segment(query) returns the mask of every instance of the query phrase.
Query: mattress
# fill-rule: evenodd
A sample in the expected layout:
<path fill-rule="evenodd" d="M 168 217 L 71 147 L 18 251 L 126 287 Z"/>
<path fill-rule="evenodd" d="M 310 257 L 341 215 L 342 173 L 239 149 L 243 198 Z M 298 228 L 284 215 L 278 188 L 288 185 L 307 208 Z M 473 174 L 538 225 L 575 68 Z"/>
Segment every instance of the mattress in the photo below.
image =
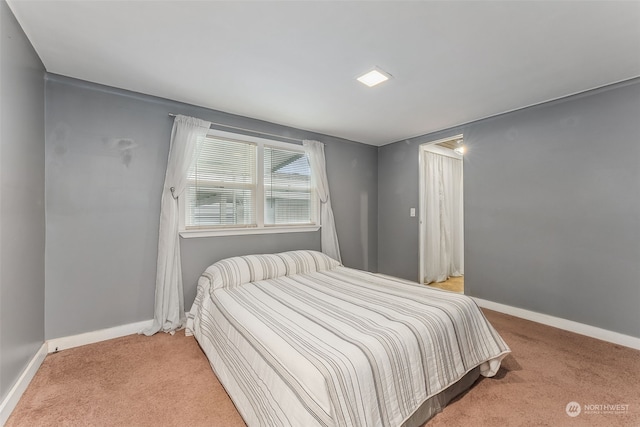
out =
<path fill-rule="evenodd" d="M 248 426 L 391 426 L 412 425 L 439 410 L 438 397 L 475 371 L 485 376 L 494 376 L 509 348 L 470 298 L 395 278 L 347 268 L 317 252 L 299 251 L 283 254 L 235 258 L 216 263 L 205 272 L 199 281 L 196 300 L 190 314 L 188 333 L 193 333 L 208 358 L 213 369 Z"/>

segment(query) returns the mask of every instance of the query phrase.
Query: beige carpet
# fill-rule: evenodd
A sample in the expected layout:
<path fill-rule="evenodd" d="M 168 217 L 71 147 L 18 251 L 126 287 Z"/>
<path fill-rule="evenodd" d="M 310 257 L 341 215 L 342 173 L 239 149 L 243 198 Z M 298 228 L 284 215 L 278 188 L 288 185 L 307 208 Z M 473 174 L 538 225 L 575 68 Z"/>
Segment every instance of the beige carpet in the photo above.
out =
<path fill-rule="evenodd" d="M 193 338 L 180 333 L 173 336 L 161 333 L 151 337 L 134 335 L 64 351 L 48 356 L 7 423 L 7 427 L 28 426 L 244 426 L 242 419 L 212 372 L 205 357 Z M 640 426 L 640 352 L 509 316 L 485 310 L 486 315 L 510 346 L 514 354 L 507 357 L 497 377 L 480 380 L 466 393 L 428 423 L 429 427 L 456 426 Z M 570 401 L 579 402 L 582 413 L 570 418 L 564 410 Z M 609 413 L 603 405 L 617 405 L 618 412 Z"/>

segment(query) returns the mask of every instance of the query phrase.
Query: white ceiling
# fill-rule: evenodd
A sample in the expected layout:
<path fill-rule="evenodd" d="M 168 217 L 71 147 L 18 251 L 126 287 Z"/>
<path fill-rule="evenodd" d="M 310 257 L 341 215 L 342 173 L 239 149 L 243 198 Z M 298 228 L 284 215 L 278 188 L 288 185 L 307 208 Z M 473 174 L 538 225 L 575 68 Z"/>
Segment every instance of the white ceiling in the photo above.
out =
<path fill-rule="evenodd" d="M 59 74 L 371 144 L 381 145 L 572 94 L 640 75 L 640 2 L 598 2 L 576 1 L 550 2 L 381 2 L 169 1 L 30 1 L 7 0 L 49 72 Z M 393 75 L 393 79 L 371 89 L 357 82 L 354 78 L 376 66 Z"/>

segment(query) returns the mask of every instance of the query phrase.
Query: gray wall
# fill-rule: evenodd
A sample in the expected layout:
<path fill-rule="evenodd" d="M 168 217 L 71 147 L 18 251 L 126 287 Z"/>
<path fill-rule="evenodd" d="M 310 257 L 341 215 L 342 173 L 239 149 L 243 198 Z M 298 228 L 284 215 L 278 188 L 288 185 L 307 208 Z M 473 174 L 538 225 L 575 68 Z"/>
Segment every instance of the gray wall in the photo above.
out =
<path fill-rule="evenodd" d="M 44 67 L 14 17 L 6 2 L 2 0 L 0 4 L 1 33 L 0 50 L 0 273 L 0 402 L 44 342 L 44 259 L 45 237 L 44 186 Z"/>
<path fill-rule="evenodd" d="M 640 338 L 640 163 L 640 80 L 635 80 L 437 133 L 381 147 L 379 151 L 379 264 L 379 271 L 416 280 L 418 275 L 418 221 L 408 217 L 409 207 L 418 207 L 418 148 L 421 143 L 463 133 L 468 152 L 464 159 L 465 208 L 465 292 L 473 296 L 567 319 Z"/>
<path fill-rule="evenodd" d="M 217 122 L 291 137 L 316 139 L 325 143 L 326 158 L 337 229 L 345 265 L 375 271 L 377 266 L 377 148 L 357 143 L 112 88 L 55 75 L 48 75 L 46 81 L 46 193 L 47 219 L 45 335 L 47 339 L 81 333 L 152 318 L 154 295 L 160 198 L 166 167 L 172 123 L 169 112 L 189 115 Z M 197 278 L 208 265 L 222 258 L 242 254 L 320 248 L 319 232 L 266 235 L 181 239 L 185 293 L 185 309 L 189 309 L 194 299 Z M 119 151 L 111 142 L 120 138 L 132 138 L 137 147 L 125 152 Z"/>

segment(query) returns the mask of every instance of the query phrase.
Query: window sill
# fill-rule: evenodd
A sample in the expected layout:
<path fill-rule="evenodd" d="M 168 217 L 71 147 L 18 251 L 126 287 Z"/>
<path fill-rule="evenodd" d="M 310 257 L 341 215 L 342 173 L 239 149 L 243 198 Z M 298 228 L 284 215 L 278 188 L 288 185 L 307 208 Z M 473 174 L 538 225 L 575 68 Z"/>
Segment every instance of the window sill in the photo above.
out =
<path fill-rule="evenodd" d="M 248 235 L 273 234 L 303 232 L 314 232 L 320 229 L 320 226 L 316 225 L 308 225 L 304 226 L 275 227 L 253 228 L 239 228 L 235 229 L 231 228 L 214 230 L 210 229 L 202 230 L 203 229 L 185 230 L 180 231 L 180 236 L 183 238 L 193 238 L 210 237 L 225 236 Z"/>

